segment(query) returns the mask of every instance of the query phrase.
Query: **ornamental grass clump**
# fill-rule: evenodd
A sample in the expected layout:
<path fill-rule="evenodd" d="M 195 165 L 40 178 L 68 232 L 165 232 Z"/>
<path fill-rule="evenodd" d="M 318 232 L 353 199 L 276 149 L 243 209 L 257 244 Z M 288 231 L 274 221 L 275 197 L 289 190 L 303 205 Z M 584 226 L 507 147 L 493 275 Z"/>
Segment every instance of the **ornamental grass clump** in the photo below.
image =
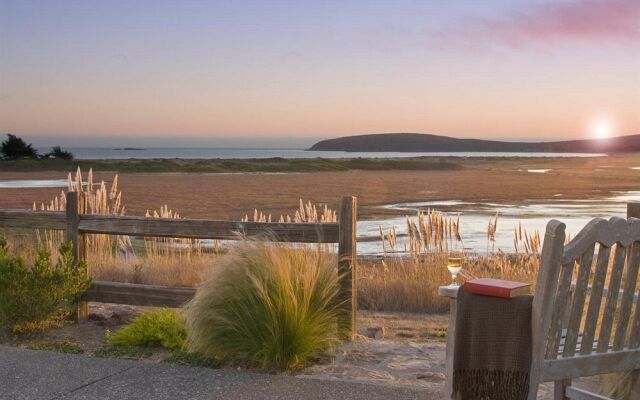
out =
<path fill-rule="evenodd" d="M 178 312 L 165 308 L 146 312 L 135 318 L 132 322 L 107 338 L 110 345 L 115 346 L 160 347 L 172 350 L 179 350 L 183 347 L 186 337 L 186 331 L 183 317 Z"/>
<path fill-rule="evenodd" d="M 187 344 L 188 350 L 208 357 L 265 369 L 292 369 L 302 366 L 311 360 L 331 351 L 339 341 L 338 320 L 340 306 L 339 295 L 339 282 L 335 256 L 317 249 L 293 247 L 282 244 L 258 242 L 248 242 L 242 244 L 217 267 L 211 279 L 199 287 L 194 298 L 188 305 L 185 313 L 188 335 Z"/>

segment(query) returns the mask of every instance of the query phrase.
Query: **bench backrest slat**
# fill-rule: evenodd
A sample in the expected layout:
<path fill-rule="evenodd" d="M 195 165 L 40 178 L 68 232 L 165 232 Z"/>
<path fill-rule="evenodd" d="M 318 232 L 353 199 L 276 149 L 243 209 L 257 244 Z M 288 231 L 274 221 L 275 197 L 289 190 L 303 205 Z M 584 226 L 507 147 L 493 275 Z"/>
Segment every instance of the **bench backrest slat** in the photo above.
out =
<path fill-rule="evenodd" d="M 595 244 L 591 244 L 580 258 L 576 283 L 573 295 L 573 300 L 571 306 L 564 344 L 562 353 L 563 357 L 569 357 L 575 354 L 582 318 L 593 258 L 595 248 Z"/>
<path fill-rule="evenodd" d="M 564 224 L 554 220 L 549 222 L 544 243 L 534 302 L 533 341 L 532 388 L 529 398 L 533 400 L 538 383 L 542 381 L 569 379 L 574 377 L 614 372 L 639 367 L 640 360 L 640 304 L 636 304 L 635 310 L 632 314 L 640 265 L 640 220 L 634 218 L 624 219 L 615 217 L 608 220 L 597 218 L 593 220 L 569 243 L 564 246 Z M 619 363 L 619 359 L 625 359 L 624 366 Z"/>

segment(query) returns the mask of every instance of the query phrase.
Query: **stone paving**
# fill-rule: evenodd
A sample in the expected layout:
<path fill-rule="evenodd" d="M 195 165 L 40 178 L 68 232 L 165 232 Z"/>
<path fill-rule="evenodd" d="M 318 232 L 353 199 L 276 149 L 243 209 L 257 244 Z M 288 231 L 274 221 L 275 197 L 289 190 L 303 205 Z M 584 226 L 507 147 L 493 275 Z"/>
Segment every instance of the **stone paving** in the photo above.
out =
<path fill-rule="evenodd" d="M 397 387 L 405 387 L 420 388 L 430 395 L 426 398 L 446 399 L 445 384 L 445 343 L 401 343 L 393 341 L 360 338 L 352 343 L 344 345 L 335 359 L 331 363 L 312 366 L 298 376 L 325 380 L 357 382 L 390 385 Z M 595 377 L 573 382 L 576 386 L 585 388 L 597 392 L 600 383 L 599 378 Z M 547 383 L 540 386 L 538 396 L 539 400 L 553 400 L 553 383 Z"/>

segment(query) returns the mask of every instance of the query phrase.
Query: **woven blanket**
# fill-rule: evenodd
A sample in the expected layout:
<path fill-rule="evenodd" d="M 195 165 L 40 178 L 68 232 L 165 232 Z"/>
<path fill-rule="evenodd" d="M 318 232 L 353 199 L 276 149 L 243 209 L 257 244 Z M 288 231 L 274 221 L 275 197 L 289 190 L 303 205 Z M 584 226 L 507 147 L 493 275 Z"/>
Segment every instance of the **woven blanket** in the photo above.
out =
<path fill-rule="evenodd" d="M 513 400 L 526 399 L 529 387 L 529 373 L 531 358 L 531 327 L 532 295 L 520 296 L 512 299 L 484 296 L 467 293 L 462 287 L 458 292 L 454 353 L 453 398 L 461 400 Z"/>

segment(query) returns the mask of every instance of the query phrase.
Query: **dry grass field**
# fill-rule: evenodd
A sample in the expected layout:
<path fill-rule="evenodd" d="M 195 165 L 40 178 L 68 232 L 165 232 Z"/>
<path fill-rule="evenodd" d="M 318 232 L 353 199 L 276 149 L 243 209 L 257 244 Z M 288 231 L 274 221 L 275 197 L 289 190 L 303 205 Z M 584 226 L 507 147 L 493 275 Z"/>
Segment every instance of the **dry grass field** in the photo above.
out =
<path fill-rule="evenodd" d="M 571 199 L 600 196 L 613 191 L 637 190 L 640 182 L 640 171 L 630 168 L 640 166 L 640 155 L 582 158 L 481 158 L 455 159 L 463 167 L 459 170 L 393 171 L 366 171 L 356 170 L 336 172 L 276 173 L 240 173 L 226 174 L 204 173 L 120 173 L 119 177 L 128 215 L 144 215 L 147 209 L 157 209 L 165 203 L 185 217 L 202 218 L 238 219 L 257 208 L 263 212 L 279 215 L 296 208 L 300 198 L 336 207 L 341 196 L 354 195 L 359 197 L 359 214 L 362 219 L 377 214 L 395 212 L 390 210 L 383 211 L 373 206 L 401 202 L 450 199 L 467 200 L 520 201 L 528 199 L 548 199 L 557 193 L 562 193 L 565 199 Z M 60 189 L 0 189 L 0 208 L 31 208 L 34 201 L 47 202 L 59 193 Z M 60 179 L 74 171 L 4 172 L 0 163 L 0 180 L 19 179 Z M 94 170 L 97 179 L 111 181 L 115 172 Z M 527 169 L 552 169 L 545 174 L 529 173 Z"/>
<path fill-rule="evenodd" d="M 145 215 L 148 210 L 158 210 L 167 204 L 182 217 L 239 219 L 247 215 L 252 218 L 254 209 L 273 214 L 275 220 L 281 215 L 290 215 L 297 209 L 300 198 L 335 207 L 341 195 L 354 195 L 360 198 L 360 219 L 390 211 L 375 206 L 396 202 L 446 199 L 504 201 L 521 201 L 529 199 L 547 199 L 558 193 L 563 193 L 565 199 L 605 196 L 611 192 L 638 189 L 640 171 L 631 168 L 640 165 L 640 158 L 632 156 L 570 159 L 461 159 L 462 169 L 453 171 L 354 171 L 274 174 L 258 173 L 246 174 L 120 173 L 116 191 L 109 189 L 114 172 L 94 172 L 94 181 L 107 180 L 106 193 L 111 192 L 113 199 L 102 208 L 129 215 Z M 369 310 L 416 312 L 445 312 L 448 307 L 446 301 L 436 295 L 437 287 L 451 281 L 445 266 L 448 252 L 435 244 L 443 239 L 441 232 L 427 237 L 421 233 L 432 228 L 420 224 L 418 216 L 415 238 L 410 239 L 413 256 L 402 258 L 362 259 L 358 270 L 359 304 Z M 225 255 L 202 250 L 198 242 L 183 243 L 172 239 L 147 239 L 135 249 L 126 237 L 123 243 L 95 234 L 88 255 L 91 275 L 94 279 L 176 286 L 196 286 L 205 279 Z M 480 257 L 470 256 L 464 268 L 466 278 L 488 276 L 531 282 L 536 280 L 538 247 L 528 254 L 511 255 L 497 254 Z M 0 208 L 31 208 L 34 202 L 49 203 L 62 189 L 0 189 Z M 0 179 L 62 179 L 66 174 L 60 171 L 39 172 L 0 172 Z M 13 252 L 22 254 L 29 258 L 36 246 L 23 237 L 9 242 Z M 63 236 L 42 233 L 40 237 L 53 251 Z M 526 172 L 527 169 L 552 169 L 544 174 Z M 159 215 L 172 215 L 172 211 L 165 209 Z M 444 240 L 456 235 L 450 229 Z M 107 194 L 97 196 L 106 200 Z"/>

